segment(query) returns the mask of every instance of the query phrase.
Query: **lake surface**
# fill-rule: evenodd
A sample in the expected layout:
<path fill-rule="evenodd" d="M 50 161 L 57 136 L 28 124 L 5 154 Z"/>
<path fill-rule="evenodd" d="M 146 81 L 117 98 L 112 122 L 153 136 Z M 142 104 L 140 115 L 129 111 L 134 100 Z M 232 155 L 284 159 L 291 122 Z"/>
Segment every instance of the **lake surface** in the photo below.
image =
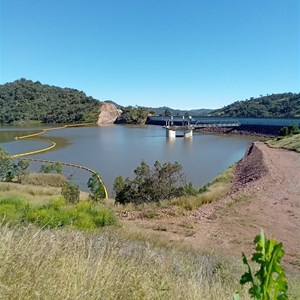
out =
<path fill-rule="evenodd" d="M 53 150 L 28 157 L 52 160 L 73 163 L 85 166 L 99 172 L 111 195 L 114 178 L 119 175 L 130 177 L 134 176 L 133 170 L 144 160 L 151 165 L 157 160 L 161 162 L 180 162 L 187 176 L 187 181 L 191 181 L 195 187 L 203 186 L 232 164 L 242 158 L 247 148 L 254 138 L 246 137 L 223 136 L 195 133 L 192 139 L 177 138 L 172 140 L 165 138 L 165 129 L 159 126 L 132 127 L 120 125 L 112 125 L 101 127 L 85 127 L 69 128 L 48 132 L 40 136 L 49 139 L 55 138 L 60 141 L 66 140 Z M 0 132 L 0 142 L 2 137 L 1 145 L 11 154 L 36 150 L 48 145 L 46 142 L 26 141 L 12 141 L 12 135 L 22 135 L 25 130 L 20 132 L 18 128 L 1 127 Z M 85 187 L 90 174 L 83 171 L 65 168 L 66 175 L 73 177 L 81 186 Z M 33 169 L 38 170 L 40 165 L 33 163 Z M 31 128 L 26 128 L 26 135 L 30 132 Z"/>

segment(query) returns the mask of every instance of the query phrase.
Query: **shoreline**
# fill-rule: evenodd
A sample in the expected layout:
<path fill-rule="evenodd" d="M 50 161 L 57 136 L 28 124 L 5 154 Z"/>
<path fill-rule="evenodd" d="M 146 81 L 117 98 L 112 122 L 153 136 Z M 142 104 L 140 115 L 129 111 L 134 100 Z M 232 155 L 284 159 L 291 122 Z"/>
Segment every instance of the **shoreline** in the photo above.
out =
<path fill-rule="evenodd" d="M 242 252 L 250 254 L 252 241 L 262 227 L 268 238 L 274 238 L 278 241 L 283 243 L 286 254 L 284 258 L 284 264 L 291 273 L 299 273 L 300 249 L 300 236 L 299 232 L 300 220 L 300 172 L 300 154 L 289 150 L 269 148 L 264 142 L 254 142 L 247 150 L 243 158 L 238 162 L 235 172 L 230 191 L 219 200 L 202 206 L 185 216 L 172 216 L 166 215 L 157 219 L 144 219 L 122 220 L 127 226 L 144 231 L 149 234 L 157 232 L 157 228 L 164 228 L 164 231 L 158 233 L 169 242 L 179 241 L 196 249 L 221 253 L 226 256 L 228 254 L 238 256 Z"/>
<path fill-rule="evenodd" d="M 205 133 L 230 135 L 247 136 L 252 136 L 262 138 L 272 138 L 278 136 L 278 133 L 281 127 L 275 126 L 271 126 L 251 125 L 242 125 L 238 127 L 223 128 L 213 127 L 208 128 L 196 129 L 195 132 L 200 132 Z"/>

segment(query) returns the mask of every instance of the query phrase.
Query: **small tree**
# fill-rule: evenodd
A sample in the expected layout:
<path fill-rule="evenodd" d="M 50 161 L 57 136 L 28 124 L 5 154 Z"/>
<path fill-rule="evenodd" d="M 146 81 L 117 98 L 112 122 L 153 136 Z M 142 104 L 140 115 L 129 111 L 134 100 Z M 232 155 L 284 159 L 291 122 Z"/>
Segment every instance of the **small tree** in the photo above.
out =
<path fill-rule="evenodd" d="M 1 147 L 0 148 L 0 180 L 2 181 L 11 182 L 16 176 L 18 182 L 21 182 L 21 180 L 26 173 L 26 169 L 30 166 L 29 162 L 24 160 L 19 160 L 18 163 L 14 163 L 13 159 L 11 159 L 5 150 Z"/>
<path fill-rule="evenodd" d="M 89 188 L 91 192 L 90 196 L 89 196 L 92 201 L 100 201 L 100 200 L 105 198 L 105 191 L 103 186 L 98 177 L 94 172 L 93 174 L 89 179 L 87 185 Z"/>
<path fill-rule="evenodd" d="M 123 204 L 130 202 L 138 204 L 138 203 L 149 202 L 159 202 L 160 200 L 167 199 L 184 195 L 194 195 L 199 192 L 193 188 L 191 184 L 186 184 L 185 177 L 180 164 L 176 163 L 166 163 L 162 164 L 157 161 L 154 164 L 153 169 L 143 160 L 140 165 L 134 170 L 135 176 L 133 180 L 129 178 L 124 179 L 120 176 L 116 177 L 114 184 L 115 200 Z"/>
<path fill-rule="evenodd" d="M 287 136 L 289 134 L 289 130 L 288 127 L 282 127 L 279 131 L 279 136 Z"/>
<path fill-rule="evenodd" d="M 71 181 L 67 181 L 62 188 L 61 192 L 65 200 L 69 202 L 70 203 L 75 203 L 79 202 L 80 193 L 79 186 Z"/>
<path fill-rule="evenodd" d="M 300 129 L 299 129 L 298 125 L 294 124 L 292 124 L 290 128 L 290 133 L 293 134 L 299 134 L 300 133 Z"/>
<path fill-rule="evenodd" d="M 53 173 L 62 174 L 62 163 L 58 162 L 54 162 L 56 163 L 52 163 L 48 165 L 41 165 L 41 167 L 40 172 L 45 173 Z"/>
<path fill-rule="evenodd" d="M 28 161 L 24 160 L 19 160 L 16 166 L 17 166 L 17 173 L 16 175 L 18 184 L 19 182 L 20 184 L 22 180 L 27 173 L 26 170 L 30 167 L 30 163 Z"/>
<path fill-rule="evenodd" d="M 0 180 L 3 181 L 8 181 L 10 180 L 7 180 L 11 178 L 11 174 L 13 167 L 13 162 L 11 158 L 9 157 L 7 152 L 1 147 L 0 148 Z"/>
<path fill-rule="evenodd" d="M 173 116 L 172 115 L 172 113 L 170 109 L 168 108 L 166 108 L 164 112 L 164 116 L 169 117 Z"/>
<path fill-rule="evenodd" d="M 121 192 L 124 187 L 125 183 L 124 178 L 121 176 L 117 176 L 114 181 L 113 188 L 114 192 L 117 194 Z"/>

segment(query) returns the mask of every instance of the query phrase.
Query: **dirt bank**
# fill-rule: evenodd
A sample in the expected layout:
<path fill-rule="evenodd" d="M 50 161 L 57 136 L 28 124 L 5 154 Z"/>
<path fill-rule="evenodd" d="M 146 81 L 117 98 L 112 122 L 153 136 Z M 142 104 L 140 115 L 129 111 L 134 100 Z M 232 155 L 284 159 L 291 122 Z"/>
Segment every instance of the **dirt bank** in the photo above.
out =
<path fill-rule="evenodd" d="M 277 136 L 281 127 L 282 126 L 272 126 L 252 125 L 242 125 L 238 127 L 228 127 L 230 128 L 222 127 L 210 127 L 206 128 L 196 129 L 196 131 L 205 133 L 209 133 L 237 135 L 249 136 L 264 137 L 268 138 L 272 137 Z"/>
<path fill-rule="evenodd" d="M 159 232 L 167 241 L 181 241 L 199 249 L 216 252 L 226 255 L 240 256 L 242 251 L 249 255 L 253 250 L 253 240 L 262 227 L 268 237 L 272 237 L 283 243 L 286 254 L 284 258 L 284 263 L 291 272 L 300 272 L 300 154 L 282 149 L 273 149 L 260 142 L 255 142 L 238 165 L 231 193 L 219 201 L 212 204 L 206 204 L 188 216 L 182 217 L 168 217 L 158 220 L 142 220 L 138 219 L 130 221 L 125 220 L 125 226 L 134 227 L 148 232 L 163 228 L 163 232 Z"/>

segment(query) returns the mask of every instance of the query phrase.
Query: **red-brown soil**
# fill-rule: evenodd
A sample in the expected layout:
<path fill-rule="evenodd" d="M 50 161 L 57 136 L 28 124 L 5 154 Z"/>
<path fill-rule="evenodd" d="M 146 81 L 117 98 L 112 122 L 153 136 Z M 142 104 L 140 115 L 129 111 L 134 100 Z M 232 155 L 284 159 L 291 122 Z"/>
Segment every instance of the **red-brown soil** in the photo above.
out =
<path fill-rule="evenodd" d="M 285 252 L 284 263 L 291 272 L 300 272 L 300 153 L 279 149 L 273 149 L 260 142 L 255 142 L 249 149 L 242 161 L 238 164 L 231 192 L 220 201 L 210 204 L 204 205 L 187 216 L 178 217 L 172 216 L 166 213 L 165 217 L 158 219 L 143 219 L 137 218 L 133 220 L 123 219 L 124 225 L 132 228 L 141 229 L 145 232 L 159 232 L 168 242 L 180 241 L 198 249 L 220 253 L 225 256 L 241 256 L 242 251 L 249 255 L 253 250 L 253 238 L 263 229 L 268 237 L 283 242 Z"/>

